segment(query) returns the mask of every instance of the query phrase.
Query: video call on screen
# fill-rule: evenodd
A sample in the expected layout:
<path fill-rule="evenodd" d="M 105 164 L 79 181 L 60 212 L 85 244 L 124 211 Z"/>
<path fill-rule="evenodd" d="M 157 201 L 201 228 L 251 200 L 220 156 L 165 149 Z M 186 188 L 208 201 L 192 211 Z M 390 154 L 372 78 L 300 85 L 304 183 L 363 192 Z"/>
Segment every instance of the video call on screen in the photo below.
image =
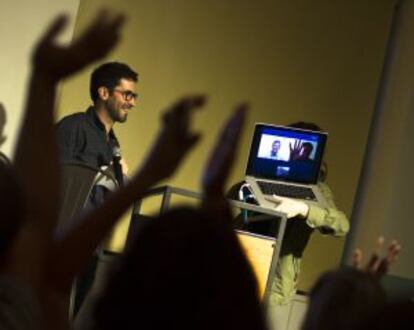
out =
<path fill-rule="evenodd" d="M 316 182 L 319 172 L 320 161 L 322 150 L 320 145 L 324 142 L 320 135 L 310 132 L 300 132 L 274 128 L 260 128 L 256 131 L 253 149 L 251 152 L 249 163 L 249 171 L 252 175 L 266 178 L 308 183 L 312 182 Z"/>

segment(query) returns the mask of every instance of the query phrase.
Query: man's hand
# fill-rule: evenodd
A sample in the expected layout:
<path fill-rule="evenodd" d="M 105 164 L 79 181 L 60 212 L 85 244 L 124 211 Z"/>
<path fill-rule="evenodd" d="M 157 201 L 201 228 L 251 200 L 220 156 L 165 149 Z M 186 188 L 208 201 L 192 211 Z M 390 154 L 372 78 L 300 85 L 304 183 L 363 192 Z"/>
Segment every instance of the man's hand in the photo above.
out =
<path fill-rule="evenodd" d="M 246 112 L 248 108 L 247 104 L 240 104 L 235 109 L 233 113 L 223 127 L 214 148 L 211 153 L 202 177 L 202 187 L 205 197 L 224 196 L 224 186 L 234 162 L 240 137 L 246 116 Z"/>
<path fill-rule="evenodd" d="M 78 71 L 87 65 L 104 56 L 115 46 L 119 39 L 119 32 L 125 20 L 124 15 L 112 14 L 105 10 L 101 10 L 96 17 L 92 24 L 83 32 L 81 36 L 70 45 L 66 46 L 57 45 L 55 41 L 56 37 L 62 32 L 68 21 L 68 17 L 64 15 L 58 17 L 49 27 L 36 47 L 33 54 L 33 66 L 35 71 L 55 81 L 66 77 Z"/>
<path fill-rule="evenodd" d="M 150 175 L 157 181 L 165 179 L 174 173 L 176 169 L 188 152 L 200 139 L 200 134 L 190 131 L 190 120 L 194 111 L 201 107 L 205 104 L 205 97 L 201 95 L 195 96 L 188 96 L 175 103 L 170 109 L 166 111 L 162 117 L 163 125 L 144 163 L 143 170 Z"/>
<path fill-rule="evenodd" d="M 296 217 L 307 218 L 309 210 L 309 206 L 304 202 L 302 201 L 280 196 L 274 194 L 272 197 L 266 197 L 266 201 L 267 200 L 276 204 L 275 210 L 282 213 L 286 214 L 287 218 L 292 218 Z"/>
<path fill-rule="evenodd" d="M 396 261 L 399 254 L 402 248 L 400 244 L 396 240 L 392 240 L 388 247 L 387 253 L 384 257 L 380 258 L 380 252 L 384 243 L 384 239 L 381 235 L 376 241 L 376 245 L 369 261 L 365 267 L 362 265 L 363 261 L 363 252 L 359 249 L 355 249 L 353 253 L 352 259 L 352 263 L 353 267 L 359 270 L 364 271 L 373 275 L 378 278 L 382 276 L 387 273 L 391 265 Z"/>
<path fill-rule="evenodd" d="M 290 147 L 290 153 L 289 160 L 291 161 L 300 160 L 302 159 L 302 155 L 303 149 L 302 142 L 299 140 L 295 140 L 294 144 L 290 143 L 289 149 Z"/>
<path fill-rule="evenodd" d="M 129 171 L 129 167 L 125 159 L 123 158 L 121 158 L 120 161 L 120 163 L 122 170 L 123 175 L 127 176 Z"/>

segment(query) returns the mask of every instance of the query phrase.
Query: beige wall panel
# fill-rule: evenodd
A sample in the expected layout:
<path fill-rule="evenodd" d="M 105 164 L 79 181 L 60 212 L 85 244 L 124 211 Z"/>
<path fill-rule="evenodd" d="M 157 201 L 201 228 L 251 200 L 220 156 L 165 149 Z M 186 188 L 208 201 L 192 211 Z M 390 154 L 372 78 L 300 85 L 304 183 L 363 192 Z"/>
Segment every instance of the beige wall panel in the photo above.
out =
<path fill-rule="evenodd" d="M 412 170 L 414 159 L 414 135 L 413 131 L 414 117 L 413 107 L 414 69 L 414 43 L 413 39 L 414 31 L 414 2 L 410 0 L 402 0 L 395 16 L 394 32 L 388 49 L 387 64 L 382 81 L 382 88 L 378 96 L 378 105 L 375 115 L 375 125 L 372 132 L 370 146 L 371 151 L 364 167 L 365 180 L 361 181 L 358 203 L 354 211 L 353 217 L 358 225 L 353 227 L 353 236 L 347 244 L 347 254 L 351 256 L 352 250 L 348 245 L 357 245 L 364 250 L 370 250 L 379 235 L 383 235 L 388 239 L 397 239 L 403 247 L 403 251 L 397 262 L 390 271 L 391 275 L 400 277 L 404 279 L 414 280 L 414 265 L 413 261 L 414 243 L 412 236 L 414 229 L 412 215 L 414 174 Z"/>
<path fill-rule="evenodd" d="M 25 95 L 26 82 L 30 67 L 30 56 L 32 48 L 37 40 L 54 17 L 63 12 L 68 13 L 71 17 L 71 21 L 65 32 L 60 40 L 63 42 L 71 40 L 79 2 L 79 0 L 38 0 L 34 1 L 26 0 L 20 0 L 8 1 L 2 0 L 0 3 L 0 38 L 1 42 L 0 63 L 0 70 L 1 74 L 0 85 L 0 103 L 2 103 L 6 112 L 6 124 L 4 128 L 2 124 L 2 117 L 0 113 L 0 133 L 2 133 L 8 138 L 0 149 L 10 157 L 13 155 L 14 146 L 20 124 L 22 109 L 26 94 Z"/>

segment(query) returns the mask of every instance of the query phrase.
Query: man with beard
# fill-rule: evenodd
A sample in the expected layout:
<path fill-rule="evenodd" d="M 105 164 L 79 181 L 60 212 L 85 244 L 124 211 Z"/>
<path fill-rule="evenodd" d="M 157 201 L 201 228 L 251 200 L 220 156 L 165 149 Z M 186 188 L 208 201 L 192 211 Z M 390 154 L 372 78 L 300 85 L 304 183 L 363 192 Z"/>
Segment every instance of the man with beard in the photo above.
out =
<path fill-rule="evenodd" d="M 116 122 L 122 123 L 126 122 L 129 112 L 135 105 L 137 96 L 136 91 L 136 84 L 138 80 L 138 74 L 127 65 L 119 62 L 109 62 L 100 66 L 93 71 L 90 81 L 90 94 L 93 104 L 84 112 L 72 114 L 62 119 L 57 125 L 57 139 L 60 152 L 60 159 L 63 164 L 68 163 L 85 165 L 97 169 L 108 168 L 115 176 L 119 184 L 122 184 L 123 177 L 128 171 L 125 161 L 121 158 L 119 143 L 112 128 Z M 77 280 L 76 298 L 73 311 L 76 313 L 93 282 L 98 260 L 97 256 L 85 272 Z M 109 190 L 101 185 L 96 184 L 92 189 L 87 202 L 87 207 L 93 207 L 102 203 Z"/>
<path fill-rule="evenodd" d="M 58 142 L 62 162 L 72 162 L 85 164 L 97 168 L 104 166 L 109 166 L 113 163 L 114 150 L 119 149 L 119 143 L 113 131 L 113 127 L 116 122 L 125 123 L 130 109 L 134 107 L 137 96 L 136 91 L 136 86 L 138 75 L 130 67 L 125 64 L 117 62 L 110 62 L 102 65 L 93 71 L 91 76 L 90 85 L 90 96 L 94 104 L 88 108 L 86 112 L 72 114 L 62 119 L 57 125 Z M 124 173 L 128 170 L 122 161 Z"/>

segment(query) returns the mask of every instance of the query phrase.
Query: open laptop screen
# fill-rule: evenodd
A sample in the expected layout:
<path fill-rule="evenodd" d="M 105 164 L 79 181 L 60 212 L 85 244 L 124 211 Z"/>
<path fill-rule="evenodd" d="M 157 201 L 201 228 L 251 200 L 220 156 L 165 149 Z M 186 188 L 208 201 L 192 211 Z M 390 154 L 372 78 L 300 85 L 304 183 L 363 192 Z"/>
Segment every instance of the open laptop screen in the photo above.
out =
<path fill-rule="evenodd" d="M 301 183 L 317 183 L 324 150 L 327 138 L 327 133 L 311 131 L 281 126 L 276 126 L 265 124 L 256 124 L 253 138 L 250 150 L 248 164 L 246 171 L 246 175 L 261 178 Z"/>

